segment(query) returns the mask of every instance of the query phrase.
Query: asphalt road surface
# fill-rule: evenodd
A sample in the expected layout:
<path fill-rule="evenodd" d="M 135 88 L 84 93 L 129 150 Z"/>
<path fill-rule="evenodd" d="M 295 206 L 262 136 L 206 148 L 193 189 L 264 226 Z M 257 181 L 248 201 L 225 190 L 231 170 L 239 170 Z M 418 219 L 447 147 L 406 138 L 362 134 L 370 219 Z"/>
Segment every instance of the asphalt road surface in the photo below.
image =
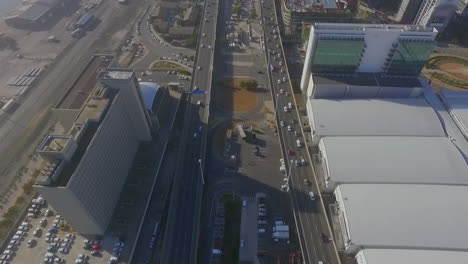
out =
<path fill-rule="evenodd" d="M 214 0 L 205 1 L 205 6 L 201 23 L 199 45 L 192 78 L 192 87 L 193 93 L 190 97 L 186 110 L 184 129 L 181 139 L 183 147 L 179 158 L 172 193 L 171 202 L 163 244 L 161 263 L 196 263 L 197 249 L 202 187 L 202 177 L 204 165 L 208 116 L 213 65 L 214 47 L 216 36 L 216 30 L 218 3 Z"/>
<path fill-rule="evenodd" d="M 272 87 L 277 107 L 277 116 L 279 120 L 284 122 L 284 126 L 279 126 L 279 132 L 283 150 L 283 154 L 290 168 L 289 189 L 293 206 L 294 216 L 305 263 L 312 264 L 322 261 L 325 263 L 338 263 L 337 255 L 332 242 L 322 242 L 321 232 L 329 235 L 330 232 L 327 221 L 326 214 L 320 200 L 319 192 L 315 175 L 312 169 L 301 128 L 299 124 L 300 120 L 294 100 L 292 96 L 293 92 L 285 64 L 286 64 L 281 42 L 281 36 L 277 33 L 278 29 L 275 9 L 272 0 L 264 0 L 262 6 L 262 16 L 265 35 L 266 51 L 268 55 L 269 68 L 272 81 Z M 306 166 L 296 166 L 294 160 L 300 160 L 303 158 L 306 162 Z M 315 201 L 312 200 L 308 194 L 312 191 L 315 195 Z M 305 183 L 305 179 L 310 179 L 311 186 Z M 297 145 L 297 140 L 300 140 L 300 146 Z M 277 34 L 272 34 L 274 29 Z"/>

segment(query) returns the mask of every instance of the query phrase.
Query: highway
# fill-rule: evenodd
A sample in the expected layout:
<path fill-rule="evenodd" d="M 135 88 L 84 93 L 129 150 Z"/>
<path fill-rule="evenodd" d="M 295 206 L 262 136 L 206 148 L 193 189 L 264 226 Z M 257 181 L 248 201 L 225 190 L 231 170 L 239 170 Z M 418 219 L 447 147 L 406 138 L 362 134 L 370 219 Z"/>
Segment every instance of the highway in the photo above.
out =
<path fill-rule="evenodd" d="M 200 33 L 191 85 L 192 93 L 187 102 L 183 132 L 180 141 L 180 146 L 176 172 L 172 190 L 166 230 L 163 240 L 160 263 L 195 263 L 197 258 L 199 224 L 203 184 L 202 180 L 205 161 L 205 154 L 207 142 L 207 126 L 209 115 L 209 107 L 215 45 L 218 2 L 214 0 L 207 0 L 205 4 L 201 22 Z"/>
<path fill-rule="evenodd" d="M 271 78 L 273 98 L 276 103 L 276 111 L 280 140 L 284 158 L 290 170 L 289 189 L 296 227 L 298 232 L 299 242 L 303 255 L 304 263 L 315 264 L 321 261 L 326 264 L 331 263 L 338 264 L 339 262 L 335 247 L 333 242 L 324 242 L 321 236 L 322 232 L 330 237 L 330 230 L 323 204 L 320 197 L 317 183 L 305 142 L 299 116 L 295 102 L 284 55 L 278 25 L 274 4 L 272 0 L 263 0 L 261 13 L 264 30 L 265 50 Z M 296 166 L 294 161 L 303 159 L 307 162 L 304 166 Z M 310 190 L 315 194 L 315 202 L 311 199 L 309 195 Z M 306 184 L 305 179 L 309 179 L 311 181 Z M 301 146 L 296 145 L 298 139 Z"/>

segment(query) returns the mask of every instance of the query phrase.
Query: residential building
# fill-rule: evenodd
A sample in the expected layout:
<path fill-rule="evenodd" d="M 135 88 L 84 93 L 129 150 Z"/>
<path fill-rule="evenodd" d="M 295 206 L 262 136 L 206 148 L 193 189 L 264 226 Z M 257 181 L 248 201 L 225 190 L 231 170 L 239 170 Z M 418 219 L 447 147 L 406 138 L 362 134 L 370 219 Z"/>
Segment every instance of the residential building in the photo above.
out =
<path fill-rule="evenodd" d="M 152 120 L 145 106 L 135 74 L 132 70 L 111 68 L 111 58 L 96 55 L 52 111 L 63 132 L 47 135 L 37 148 L 37 152 L 49 162 L 41 172 L 34 187 L 65 220 L 79 233 L 101 235 L 106 231 L 140 142 L 152 140 L 152 130 L 157 129 L 157 120 Z M 96 73 L 98 77 L 99 82 L 96 82 Z"/>
<path fill-rule="evenodd" d="M 443 31 L 454 15 L 459 7 L 459 0 L 424 0 L 421 5 L 415 19 L 413 24 L 418 25 L 435 27 L 439 31 Z"/>

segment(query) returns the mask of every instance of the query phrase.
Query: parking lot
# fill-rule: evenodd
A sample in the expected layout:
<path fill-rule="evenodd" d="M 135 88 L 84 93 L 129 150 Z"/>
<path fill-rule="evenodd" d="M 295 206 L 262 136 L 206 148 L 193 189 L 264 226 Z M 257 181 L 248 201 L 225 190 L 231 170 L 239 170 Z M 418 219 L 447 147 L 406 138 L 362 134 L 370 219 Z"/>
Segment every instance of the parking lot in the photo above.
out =
<path fill-rule="evenodd" d="M 74 263 L 78 264 L 93 263 L 117 263 L 119 257 L 125 246 L 124 241 L 119 241 L 117 237 L 84 237 L 75 233 L 71 227 L 65 222 L 61 216 L 56 214 L 54 209 L 49 206 L 46 201 L 40 196 L 32 201 L 31 207 L 28 210 L 28 214 L 20 224 L 17 229 L 0 258 L 3 262 L 0 264 L 19 263 L 42 263 L 46 264 L 59 263 Z"/>

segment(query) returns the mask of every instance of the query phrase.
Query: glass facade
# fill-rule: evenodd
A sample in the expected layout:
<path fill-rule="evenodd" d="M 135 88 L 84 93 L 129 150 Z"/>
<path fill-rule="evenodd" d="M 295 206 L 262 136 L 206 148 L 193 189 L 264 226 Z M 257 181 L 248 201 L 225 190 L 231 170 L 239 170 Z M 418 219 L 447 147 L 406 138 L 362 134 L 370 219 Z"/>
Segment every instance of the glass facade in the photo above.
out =
<path fill-rule="evenodd" d="M 386 75 L 406 75 L 415 76 L 419 75 L 431 53 L 432 53 L 434 45 L 434 41 L 411 39 L 400 39 L 394 50 L 392 50 L 387 59 L 386 66 Z"/>
<path fill-rule="evenodd" d="M 361 57 L 365 46 L 364 38 L 336 38 L 332 39 L 318 39 L 317 42 L 312 65 L 312 73 L 327 73 L 348 74 L 356 72 L 360 62 Z"/>

